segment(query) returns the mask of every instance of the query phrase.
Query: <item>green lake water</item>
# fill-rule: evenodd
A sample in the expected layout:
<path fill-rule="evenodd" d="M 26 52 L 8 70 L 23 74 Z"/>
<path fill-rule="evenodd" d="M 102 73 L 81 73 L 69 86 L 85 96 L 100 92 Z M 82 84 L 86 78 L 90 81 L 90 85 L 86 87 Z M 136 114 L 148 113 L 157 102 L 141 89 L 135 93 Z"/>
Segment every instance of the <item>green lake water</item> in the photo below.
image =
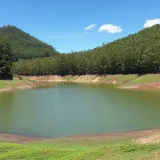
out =
<path fill-rule="evenodd" d="M 35 89 L 0 93 L 0 133 L 10 133 L 27 136 L 50 137 L 60 137 L 83 134 L 104 133 L 137 130 L 160 128 L 160 91 L 134 91 L 118 89 L 110 85 L 98 84 L 69 84 L 58 84 L 52 87 L 41 88 Z"/>

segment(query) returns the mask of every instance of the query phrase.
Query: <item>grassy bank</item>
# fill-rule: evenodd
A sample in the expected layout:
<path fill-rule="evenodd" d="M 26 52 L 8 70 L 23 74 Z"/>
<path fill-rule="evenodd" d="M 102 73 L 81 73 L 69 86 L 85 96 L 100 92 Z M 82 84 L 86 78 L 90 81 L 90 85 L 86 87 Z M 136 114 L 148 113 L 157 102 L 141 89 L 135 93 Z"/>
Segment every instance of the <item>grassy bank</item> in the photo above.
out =
<path fill-rule="evenodd" d="M 132 160 L 159 160 L 160 158 L 160 144 L 153 140 L 154 135 L 148 137 L 149 140 L 143 141 L 143 138 L 131 139 L 119 139 L 115 139 L 108 140 L 104 138 L 95 137 L 85 138 L 69 138 L 50 140 L 44 140 L 39 142 L 18 144 L 19 143 L 0 142 L 0 160 L 4 160 L 9 159 L 9 160 L 20 159 L 32 159 L 37 160 L 42 159 L 65 160 Z"/>
<path fill-rule="evenodd" d="M 27 89 L 32 88 L 37 86 L 39 85 L 35 82 L 31 80 L 27 77 L 24 77 L 21 79 L 17 77 L 14 77 L 13 80 L 0 80 L 0 92 L 5 91 L 15 90 L 20 89 L 25 89 L 29 88 Z"/>
<path fill-rule="evenodd" d="M 58 76 L 43 76 L 23 77 L 20 79 L 21 78 L 16 77 L 11 81 L 0 81 L 0 91 L 5 91 L 17 89 L 24 89 L 37 87 L 43 83 L 67 82 L 84 83 L 101 83 L 118 84 L 118 86 L 122 88 L 133 89 L 153 88 L 160 88 L 160 74 L 150 74 L 146 75 L 140 75 L 142 76 L 136 75 L 109 75 L 101 76 L 91 75 L 79 76 L 75 76 L 69 75 L 64 77 Z"/>
<path fill-rule="evenodd" d="M 83 76 L 72 76 L 71 81 L 77 81 L 77 82 L 82 80 L 83 83 L 83 79 L 85 82 L 85 78 L 87 81 L 87 79 L 92 82 L 97 82 L 112 83 L 116 83 L 114 84 L 118 83 L 122 85 L 128 86 L 131 85 L 142 85 L 147 84 L 160 82 L 160 74 L 150 74 L 146 75 L 140 75 L 142 76 L 136 75 L 113 75 L 99 76 L 101 77 L 95 76 L 89 76 L 91 77 Z"/>

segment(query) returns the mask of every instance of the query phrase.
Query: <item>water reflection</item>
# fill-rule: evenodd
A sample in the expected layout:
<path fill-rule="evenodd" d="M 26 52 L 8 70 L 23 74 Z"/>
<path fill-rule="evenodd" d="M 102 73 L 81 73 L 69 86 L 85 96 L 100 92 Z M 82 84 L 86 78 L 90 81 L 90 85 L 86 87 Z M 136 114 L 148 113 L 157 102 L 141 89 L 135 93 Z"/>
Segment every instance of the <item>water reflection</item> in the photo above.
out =
<path fill-rule="evenodd" d="M 0 93 L 0 128 L 1 128 L 5 129 L 2 131 L 5 132 L 9 131 L 9 130 L 12 126 L 13 122 L 12 124 L 13 120 L 13 114 L 15 99 L 15 92 L 3 92 L 5 93 Z M 1 129 L 0 132 L 2 132 Z"/>

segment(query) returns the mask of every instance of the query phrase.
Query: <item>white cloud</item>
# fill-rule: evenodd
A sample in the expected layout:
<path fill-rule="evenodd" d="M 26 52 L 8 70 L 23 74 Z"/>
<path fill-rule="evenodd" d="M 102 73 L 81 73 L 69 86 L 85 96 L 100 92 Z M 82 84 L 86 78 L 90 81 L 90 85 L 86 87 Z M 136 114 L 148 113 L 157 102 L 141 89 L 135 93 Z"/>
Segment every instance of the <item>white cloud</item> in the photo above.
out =
<path fill-rule="evenodd" d="M 84 30 L 91 30 L 95 28 L 96 24 L 92 24 L 84 28 Z"/>
<path fill-rule="evenodd" d="M 99 28 L 99 32 L 105 31 L 111 33 L 115 33 L 122 32 L 123 31 L 121 27 L 119 26 L 118 26 L 111 24 L 105 24 L 103 25 Z"/>
<path fill-rule="evenodd" d="M 146 20 L 145 25 L 144 23 L 144 28 L 148 28 L 153 26 L 157 24 L 160 24 L 160 19 L 156 18 L 157 19 Z"/>

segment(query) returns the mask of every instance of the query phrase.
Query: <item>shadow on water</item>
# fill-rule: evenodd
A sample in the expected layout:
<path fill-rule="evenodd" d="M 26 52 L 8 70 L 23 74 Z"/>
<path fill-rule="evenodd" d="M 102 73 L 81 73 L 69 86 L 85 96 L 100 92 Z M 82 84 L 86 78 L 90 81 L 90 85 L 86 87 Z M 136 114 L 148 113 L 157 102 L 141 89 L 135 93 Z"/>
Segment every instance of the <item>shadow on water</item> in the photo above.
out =
<path fill-rule="evenodd" d="M 11 128 L 13 120 L 12 118 L 13 116 L 14 105 L 15 99 L 15 92 L 2 92 L 4 93 L 0 93 L 0 131 L 1 133 L 3 128 L 3 132 L 7 132 L 9 128 Z"/>
<path fill-rule="evenodd" d="M 14 99 L 15 91 L 11 92 L 6 92 L 0 93 L 0 107 L 9 106 L 13 104 L 14 103 Z"/>

